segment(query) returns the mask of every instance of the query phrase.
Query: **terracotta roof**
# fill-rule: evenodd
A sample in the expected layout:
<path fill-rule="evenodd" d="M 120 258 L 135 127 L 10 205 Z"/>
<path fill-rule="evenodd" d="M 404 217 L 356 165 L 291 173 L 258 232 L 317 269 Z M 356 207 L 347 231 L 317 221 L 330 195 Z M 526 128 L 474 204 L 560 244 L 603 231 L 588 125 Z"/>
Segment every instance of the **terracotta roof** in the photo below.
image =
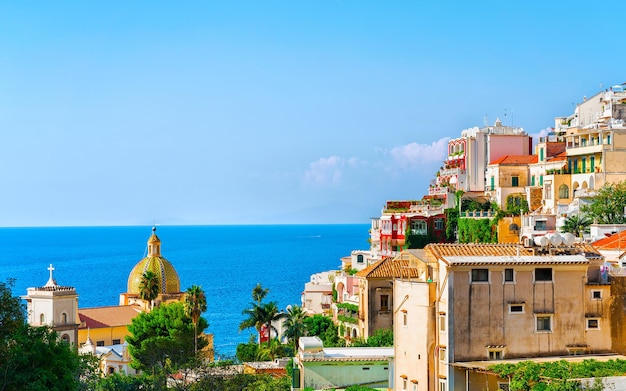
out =
<path fill-rule="evenodd" d="M 415 278 L 419 277 L 418 268 L 409 267 L 409 261 L 406 259 L 396 259 L 388 257 L 381 260 L 363 269 L 354 275 L 364 278 L 400 278 L 402 277 Z"/>
<path fill-rule="evenodd" d="M 133 306 L 107 306 L 105 307 L 99 307 L 78 309 L 78 313 L 80 321 L 80 329 L 93 328 L 91 329 L 121 326 L 130 324 L 133 318 L 142 312 L 137 307 Z"/>
<path fill-rule="evenodd" d="M 518 256 L 529 256 L 534 255 L 533 250 L 514 243 L 490 244 L 461 244 L 453 243 L 449 244 L 439 243 L 431 243 L 424 248 L 432 253 L 431 254 L 437 258 L 441 258 L 445 256 Z"/>
<path fill-rule="evenodd" d="M 552 157 L 550 157 L 546 160 L 549 162 L 559 161 L 563 161 L 567 160 L 567 156 L 566 152 L 564 152 Z"/>
<path fill-rule="evenodd" d="M 626 249 L 626 231 L 621 231 L 617 233 L 607 237 L 601 239 L 592 243 L 593 247 L 600 250 L 615 250 Z"/>
<path fill-rule="evenodd" d="M 590 262 L 582 255 L 546 255 L 544 256 L 446 256 L 445 259 L 450 265 L 459 266 L 471 266 L 508 265 L 569 265 L 580 264 L 584 265 Z"/>
<path fill-rule="evenodd" d="M 536 163 L 538 162 L 538 157 L 535 155 L 506 155 L 489 163 L 489 165 L 522 165 Z"/>

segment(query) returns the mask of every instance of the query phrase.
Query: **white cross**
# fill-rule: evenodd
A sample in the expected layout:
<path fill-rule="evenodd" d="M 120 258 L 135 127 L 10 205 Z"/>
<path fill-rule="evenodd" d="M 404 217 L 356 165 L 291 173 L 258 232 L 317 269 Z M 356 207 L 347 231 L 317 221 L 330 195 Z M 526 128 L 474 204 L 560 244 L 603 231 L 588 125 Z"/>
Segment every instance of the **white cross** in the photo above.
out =
<path fill-rule="evenodd" d="M 54 278 L 53 277 L 53 272 L 55 269 L 51 263 L 50 266 L 46 269 L 50 271 L 50 279 Z"/>

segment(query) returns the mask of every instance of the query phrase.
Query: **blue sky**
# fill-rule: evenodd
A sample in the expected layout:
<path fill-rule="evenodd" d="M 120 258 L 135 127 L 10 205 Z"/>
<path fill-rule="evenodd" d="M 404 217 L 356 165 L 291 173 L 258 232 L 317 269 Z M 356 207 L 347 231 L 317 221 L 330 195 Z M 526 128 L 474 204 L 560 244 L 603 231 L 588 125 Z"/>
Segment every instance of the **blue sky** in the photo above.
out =
<path fill-rule="evenodd" d="M 623 30 L 617 19 L 626 9 L 622 2 L 600 7 L 594 2 L 537 2 L 519 1 L 449 2 L 337 0 L 257 1 L 214 1 L 0 2 L 0 226 L 194 224 L 366 223 L 379 214 L 386 199 L 421 199 L 443 158 L 447 138 L 457 137 L 463 129 L 500 119 L 535 134 L 553 125 L 554 117 L 571 114 L 574 104 L 608 86 L 626 82 Z"/>

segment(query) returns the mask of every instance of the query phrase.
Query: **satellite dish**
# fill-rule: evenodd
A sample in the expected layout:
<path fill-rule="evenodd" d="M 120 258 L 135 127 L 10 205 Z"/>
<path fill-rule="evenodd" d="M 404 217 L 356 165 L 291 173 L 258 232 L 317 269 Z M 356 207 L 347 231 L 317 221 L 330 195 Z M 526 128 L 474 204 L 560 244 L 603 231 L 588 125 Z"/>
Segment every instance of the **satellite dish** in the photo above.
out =
<path fill-rule="evenodd" d="M 536 245 L 541 247 L 545 247 L 548 245 L 549 241 L 549 240 L 547 237 L 543 236 L 535 236 L 533 239 Z"/>
<path fill-rule="evenodd" d="M 575 242 L 576 238 L 573 234 L 568 232 L 563 235 L 563 241 L 564 245 L 569 246 L 570 246 Z"/>
<path fill-rule="evenodd" d="M 553 246 L 558 246 L 562 244 L 563 243 L 563 239 L 560 234 L 556 233 L 552 233 L 554 234 L 550 234 L 549 238 L 550 242 Z"/>

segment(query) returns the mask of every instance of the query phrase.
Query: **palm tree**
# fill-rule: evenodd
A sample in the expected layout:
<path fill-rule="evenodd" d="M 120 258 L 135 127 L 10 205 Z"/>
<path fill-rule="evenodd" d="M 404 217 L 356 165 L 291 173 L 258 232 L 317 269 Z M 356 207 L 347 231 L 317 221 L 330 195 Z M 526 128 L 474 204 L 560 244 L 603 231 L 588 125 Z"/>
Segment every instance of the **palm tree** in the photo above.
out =
<path fill-rule="evenodd" d="M 152 271 L 148 270 L 142 274 L 139 286 L 139 297 L 143 300 L 151 303 L 151 311 L 154 306 L 154 301 L 158 296 L 160 292 L 160 280 L 158 276 Z"/>
<path fill-rule="evenodd" d="M 578 237 L 583 237 L 583 233 L 589 232 L 589 227 L 591 223 L 590 219 L 583 215 L 572 215 L 565 220 L 564 224 L 561 228 L 563 232 L 568 232 L 573 234 Z"/>
<path fill-rule="evenodd" d="M 197 354 L 197 325 L 199 320 L 202 313 L 207 310 L 207 303 L 205 293 L 201 287 L 196 285 L 192 285 L 191 287 L 187 289 L 184 302 L 185 310 L 186 315 L 190 317 L 194 325 L 194 353 Z"/>
<path fill-rule="evenodd" d="M 271 336 L 272 330 L 278 335 L 278 331 L 276 327 L 271 323 L 279 321 L 286 316 L 284 313 L 279 311 L 276 302 L 270 302 L 262 306 L 261 317 L 262 323 L 267 331 L 268 335 L 268 347 L 270 346 Z"/>
<path fill-rule="evenodd" d="M 258 283 L 252 291 L 252 296 L 254 301 L 259 305 L 261 304 L 262 300 L 266 297 L 269 292 L 269 288 L 263 288 L 261 284 L 262 283 Z"/>
<path fill-rule="evenodd" d="M 283 326 L 285 329 L 285 334 L 289 340 L 294 342 L 294 351 L 297 353 L 299 346 L 299 338 L 305 335 L 306 331 L 306 327 L 304 323 L 304 319 L 306 318 L 306 314 L 299 305 L 292 306 L 287 306 L 287 313 L 284 321 L 283 322 Z"/>

